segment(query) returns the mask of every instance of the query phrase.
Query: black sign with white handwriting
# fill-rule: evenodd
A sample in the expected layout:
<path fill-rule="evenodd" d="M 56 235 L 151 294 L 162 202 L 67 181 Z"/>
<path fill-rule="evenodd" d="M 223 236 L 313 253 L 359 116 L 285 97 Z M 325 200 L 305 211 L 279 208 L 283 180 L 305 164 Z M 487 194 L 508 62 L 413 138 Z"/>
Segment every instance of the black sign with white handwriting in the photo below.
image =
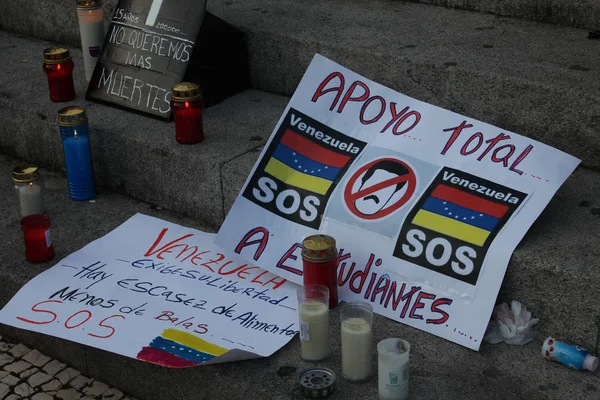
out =
<path fill-rule="evenodd" d="M 183 79 L 205 14 L 206 0 L 120 0 L 107 33 L 101 55 L 89 85 L 86 98 L 128 108 L 164 119 L 170 119 L 170 112 L 171 87 Z"/>

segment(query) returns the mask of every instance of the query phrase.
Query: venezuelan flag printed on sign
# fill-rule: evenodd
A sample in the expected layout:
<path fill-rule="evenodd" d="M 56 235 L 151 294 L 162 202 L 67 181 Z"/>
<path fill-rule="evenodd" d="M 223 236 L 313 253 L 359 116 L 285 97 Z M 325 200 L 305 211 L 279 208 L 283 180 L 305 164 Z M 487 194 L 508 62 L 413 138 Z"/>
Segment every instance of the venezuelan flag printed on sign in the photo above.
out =
<path fill-rule="evenodd" d="M 317 193 L 325 195 L 343 168 L 349 161 L 350 157 L 330 150 L 288 129 L 284 134 L 280 142 L 276 147 L 265 169 L 267 173 L 287 184 Z"/>
<path fill-rule="evenodd" d="M 509 209 L 507 205 L 499 204 L 443 184 L 439 184 L 425 201 L 413 220 L 414 224 L 478 246 L 483 246 L 489 236 Z"/>
<path fill-rule="evenodd" d="M 162 335 L 153 339 L 149 346 L 144 347 L 137 355 L 137 359 L 156 364 L 173 368 L 191 367 L 213 359 L 227 352 L 227 349 L 215 345 L 186 332 L 173 329 L 166 329 Z"/>

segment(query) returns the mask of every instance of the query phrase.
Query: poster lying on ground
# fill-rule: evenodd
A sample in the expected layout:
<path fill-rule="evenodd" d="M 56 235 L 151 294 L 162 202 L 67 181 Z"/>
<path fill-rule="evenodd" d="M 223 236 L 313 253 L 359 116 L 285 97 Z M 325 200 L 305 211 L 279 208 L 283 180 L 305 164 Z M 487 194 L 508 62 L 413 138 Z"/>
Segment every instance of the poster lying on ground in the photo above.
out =
<path fill-rule="evenodd" d="M 301 241 L 304 237 L 318 232 L 329 234 L 337 239 L 339 252 L 338 279 L 340 299 L 344 301 L 368 301 L 377 313 L 478 351 L 512 252 L 555 193 L 580 162 L 576 158 L 534 140 L 411 98 L 367 79 L 321 56 L 316 54 L 216 237 L 217 244 L 272 272 L 297 283 L 302 283 Z"/>
<path fill-rule="evenodd" d="M 133 358 L 174 368 L 189 367 L 202 364 L 269 356 L 288 342 L 297 332 L 297 285 L 271 273 L 242 261 L 240 257 L 221 250 L 213 244 L 214 235 L 187 228 L 138 213 L 110 233 L 65 258 L 26 284 L 0 312 L 1 323 L 54 336 L 95 347 Z"/>

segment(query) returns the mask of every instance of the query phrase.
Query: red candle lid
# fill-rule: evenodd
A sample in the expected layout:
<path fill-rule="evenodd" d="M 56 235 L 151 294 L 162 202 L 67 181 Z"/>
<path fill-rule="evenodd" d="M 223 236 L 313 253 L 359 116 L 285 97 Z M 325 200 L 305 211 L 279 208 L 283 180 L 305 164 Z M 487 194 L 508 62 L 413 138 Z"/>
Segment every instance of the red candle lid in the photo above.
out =
<path fill-rule="evenodd" d="M 303 241 L 302 258 L 305 260 L 315 262 L 323 262 L 331 260 L 337 257 L 336 242 L 334 238 L 328 235 L 318 234 L 306 237 Z"/>
<path fill-rule="evenodd" d="M 71 59 L 71 57 L 68 49 L 64 47 L 51 47 L 53 48 L 48 48 L 44 50 L 44 62 L 48 64 L 57 64 Z"/>

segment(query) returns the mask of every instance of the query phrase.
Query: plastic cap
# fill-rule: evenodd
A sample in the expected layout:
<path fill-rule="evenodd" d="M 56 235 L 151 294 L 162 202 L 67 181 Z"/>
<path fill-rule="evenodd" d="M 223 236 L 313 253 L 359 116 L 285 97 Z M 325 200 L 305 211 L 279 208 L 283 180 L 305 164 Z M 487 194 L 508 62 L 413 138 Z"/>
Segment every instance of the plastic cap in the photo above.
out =
<path fill-rule="evenodd" d="M 592 372 L 595 372 L 598 366 L 599 362 L 599 358 L 588 354 L 585 358 L 583 364 L 583 368 Z"/>

